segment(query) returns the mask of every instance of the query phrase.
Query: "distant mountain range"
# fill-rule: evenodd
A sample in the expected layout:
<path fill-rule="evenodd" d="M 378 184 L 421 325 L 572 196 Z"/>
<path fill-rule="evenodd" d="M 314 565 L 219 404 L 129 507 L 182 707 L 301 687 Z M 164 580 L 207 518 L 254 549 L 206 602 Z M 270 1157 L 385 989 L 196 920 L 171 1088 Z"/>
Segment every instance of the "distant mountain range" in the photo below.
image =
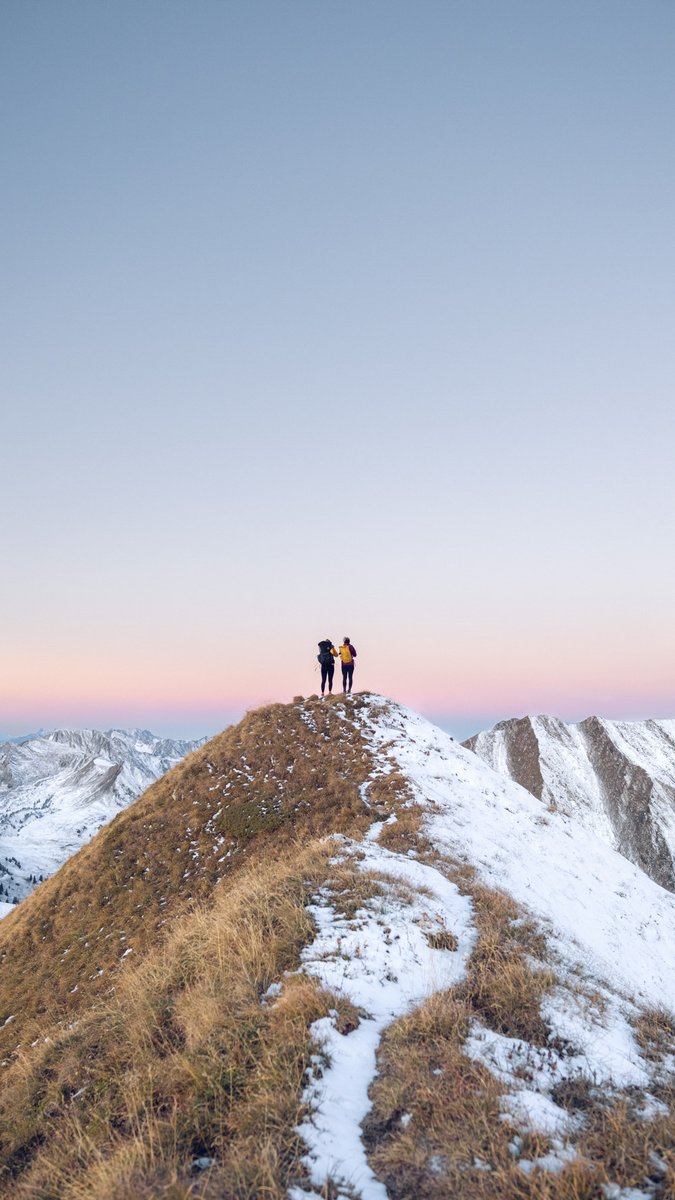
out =
<path fill-rule="evenodd" d="M 60 730 L 0 742 L 0 891 L 1 915 L 16 901 L 23 899 L 40 880 L 48 877 L 105 823 L 139 796 L 150 785 L 194 749 L 202 745 L 204 739 L 195 741 L 163 739 L 146 730 L 112 730 L 104 732 L 93 730 Z"/>
<path fill-rule="evenodd" d="M 463 742 L 494 770 L 520 784 L 548 806 L 568 814 L 638 866 L 663 887 L 675 892 L 675 720 L 620 722 L 591 717 L 575 725 L 544 715 L 505 720 Z M 0 916 L 52 873 L 114 816 L 205 740 L 162 739 L 148 730 L 72 730 L 42 731 L 0 741 Z"/>
<path fill-rule="evenodd" d="M 522 785 L 545 804 L 571 816 L 586 829 L 601 838 L 664 887 L 675 892 L 675 720 L 654 720 L 623 722 L 591 717 L 577 724 L 568 724 L 552 716 L 530 716 L 500 722 L 490 731 L 477 734 L 464 743 L 496 771 Z"/>

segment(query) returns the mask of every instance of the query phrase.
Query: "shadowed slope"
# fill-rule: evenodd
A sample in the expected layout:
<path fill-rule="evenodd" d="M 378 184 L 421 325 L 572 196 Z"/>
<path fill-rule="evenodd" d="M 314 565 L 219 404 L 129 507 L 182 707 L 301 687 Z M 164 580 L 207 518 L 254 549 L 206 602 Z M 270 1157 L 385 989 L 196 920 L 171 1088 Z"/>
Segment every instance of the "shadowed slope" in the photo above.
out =
<path fill-rule="evenodd" d="M 66 1018 L 110 989 L 120 965 L 160 941 L 165 923 L 196 901 L 205 900 L 220 881 L 233 875 L 249 856 L 273 845 L 274 849 L 330 831 L 357 833 L 371 820 L 358 791 L 372 770 L 372 758 L 351 717 L 366 701 L 355 695 L 347 708 L 339 698 L 327 703 L 314 700 L 259 709 L 188 757 L 117 817 L 0 925 L 0 1027 L 3 1054 L 11 1053 L 30 1032 L 34 1018 Z"/>

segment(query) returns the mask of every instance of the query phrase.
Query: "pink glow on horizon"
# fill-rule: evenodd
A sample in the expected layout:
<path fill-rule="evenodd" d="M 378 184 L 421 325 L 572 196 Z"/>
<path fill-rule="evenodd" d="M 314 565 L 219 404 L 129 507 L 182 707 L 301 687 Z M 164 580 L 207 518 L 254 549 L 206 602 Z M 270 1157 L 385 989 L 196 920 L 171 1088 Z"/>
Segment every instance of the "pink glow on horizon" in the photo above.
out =
<path fill-rule="evenodd" d="M 312 646 L 300 641 L 282 654 L 255 643 L 229 648 L 219 643 L 214 654 L 203 640 L 176 649 L 142 645 L 125 646 L 124 653 L 84 653 L 80 645 L 42 645 L 31 660 L 9 654 L 3 668 L 3 694 L 0 698 L 0 730 L 13 733 L 40 726 L 121 724 L 148 725 L 202 721 L 210 728 L 260 704 L 289 701 L 295 694 L 309 695 L 319 690 L 319 674 L 314 665 Z M 512 638 L 500 648 L 496 637 L 471 640 L 456 647 L 450 638 L 439 654 L 430 637 L 422 634 L 415 641 L 415 654 L 403 656 L 380 639 L 359 639 L 355 687 L 388 695 L 422 712 L 481 718 L 487 713 L 503 717 L 544 711 L 567 717 L 572 714 L 638 717 L 675 715 L 675 688 L 667 654 L 656 654 L 639 635 L 627 640 L 622 655 L 613 654 L 601 638 L 579 636 L 570 644 Z M 338 667 L 335 688 L 341 687 Z"/>
<path fill-rule="evenodd" d="M 86 689 L 72 689 L 69 695 L 43 695 L 41 704 L 28 693 L 0 706 L 0 729 L 14 734 L 34 727 L 126 725 L 156 727 L 184 722 L 193 728 L 202 723 L 205 730 L 225 726 L 248 710 L 269 703 L 287 703 L 296 695 L 309 695 L 319 690 L 298 676 L 296 688 L 275 691 L 262 688 L 235 693 L 229 689 L 200 691 L 196 684 L 172 696 L 153 687 L 135 688 L 130 696 L 129 690 L 117 689 L 96 695 Z M 618 719 L 665 718 L 675 715 L 675 690 L 672 686 L 652 687 L 597 683 L 584 687 L 540 686 L 522 682 L 509 686 L 505 681 L 497 689 L 475 687 L 464 690 L 406 686 L 403 680 L 389 682 L 398 686 L 387 686 L 363 672 L 356 689 L 379 692 L 420 711 L 437 717 L 475 719 L 478 725 L 484 725 L 486 713 L 493 720 L 545 712 L 573 721 L 592 714 Z"/>

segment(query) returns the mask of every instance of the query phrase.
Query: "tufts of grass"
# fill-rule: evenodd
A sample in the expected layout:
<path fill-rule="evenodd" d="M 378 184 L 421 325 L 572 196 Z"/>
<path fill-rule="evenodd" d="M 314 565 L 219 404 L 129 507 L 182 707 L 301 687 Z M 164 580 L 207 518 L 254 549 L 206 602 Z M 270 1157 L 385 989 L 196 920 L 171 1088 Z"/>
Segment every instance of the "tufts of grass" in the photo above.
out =
<path fill-rule="evenodd" d="M 444 928 L 425 933 L 426 940 L 432 949 L 454 951 L 458 950 L 458 940 L 455 934 L 449 930 Z"/>
<path fill-rule="evenodd" d="M 600 1184 L 607 1176 L 586 1161 L 572 1164 L 556 1177 L 538 1170 L 527 1176 L 513 1159 L 509 1146 L 516 1131 L 503 1117 L 499 1102 L 504 1088 L 484 1066 L 467 1058 L 461 1051 L 473 1016 L 468 1002 L 452 993 L 436 994 L 417 1011 L 394 1025 L 384 1034 L 380 1054 L 380 1074 L 372 1087 L 373 1109 L 364 1126 L 370 1163 L 394 1200 L 484 1200 L 580 1200 L 601 1197 Z M 534 1160 L 551 1150 L 547 1137 L 530 1134 L 520 1152 Z"/>
<path fill-rule="evenodd" d="M 354 723 L 353 716 L 367 700 L 353 695 L 347 708 L 341 699 L 268 706 L 249 714 L 240 724 L 211 740 L 151 787 L 140 799 L 118 816 L 0 924 L 0 1062 L 37 1038 L 45 1024 L 73 1021 L 80 1012 L 118 987 L 132 960 L 140 958 L 161 941 L 174 918 L 209 899 L 218 887 L 235 879 L 248 861 L 272 849 L 278 856 L 327 833 L 342 832 L 358 837 L 373 820 L 359 792 L 376 767 L 370 750 Z M 389 792 L 389 803 L 393 802 L 395 786 L 382 781 L 376 786 Z"/>
<path fill-rule="evenodd" d="M 672 1015 L 665 1010 L 650 1008 L 641 1011 L 635 1018 L 633 1024 L 636 1039 L 643 1055 L 649 1062 L 662 1062 L 666 1057 L 675 1055 L 675 1021 Z"/>
<path fill-rule="evenodd" d="M 621 1188 L 643 1190 L 647 1186 L 651 1195 L 662 1200 L 671 1200 L 675 1195 L 675 1112 L 671 1104 L 668 1112 L 646 1119 L 637 1112 L 629 1097 L 618 1096 L 597 1104 L 585 1114 L 585 1127 L 578 1141 L 579 1152 L 589 1161 L 600 1162 L 606 1177 Z"/>
<path fill-rule="evenodd" d="M 523 1039 L 536 1046 L 548 1046 L 550 1042 L 550 1029 L 541 1015 L 541 999 L 555 986 L 556 976 L 546 965 L 547 955 L 545 940 L 532 922 L 524 919 L 512 898 L 504 893 L 474 883 L 470 889 L 478 932 L 476 947 L 470 959 L 466 979 L 460 987 L 460 994 L 469 1004 L 473 1014 L 491 1029 L 510 1037 Z"/>
<path fill-rule="evenodd" d="M 557 1105 L 572 1114 L 577 1114 L 591 1112 L 596 1108 L 601 1097 L 600 1090 L 586 1077 L 579 1075 L 563 1079 L 551 1092 L 551 1098 Z"/>
<path fill-rule="evenodd" d="M 3 1194 L 20 1200 L 119 1200 L 123 1197 L 265 1197 L 282 1200 L 291 1181 L 303 1179 L 302 1146 L 294 1129 L 303 1118 L 302 1093 L 313 1047 L 310 1032 L 312 1022 L 333 1012 L 343 1033 L 355 1028 L 360 1018 L 353 1005 L 322 990 L 316 982 L 292 971 L 299 965 L 301 949 L 315 934 L 306 903 L 320 886 L 337 895 L 349 892 L 350 869 L 344 862 L 334 871 L 329 861 L 332 847 L 324 841 L 298 848 L 283 859 L 267 857 L 249 865 L 209 909 L 201 907 L 179 919 L 162 945 L 119 978 L 115 994 L 91 1008 L 69 1029 L 52 1028 L 47 1039 L 20 1053 L 6 1071 L 0 1100 Z M 351 867 L 356 901 L 381 886 Z M 282 977 L 283 989 L 267 998 L 267 989 Z"/>
<path fill-rule="evenodd" d="M 418 854 L 431 854 L 433 848 L 421 831 L 423 810 L 419 806 L 411 805 L 397 809 L 397 818 L 395 822 L 385 825 L 380 834 L 379 843 L 391 852 L 406 854 L 414 846 Z"/>

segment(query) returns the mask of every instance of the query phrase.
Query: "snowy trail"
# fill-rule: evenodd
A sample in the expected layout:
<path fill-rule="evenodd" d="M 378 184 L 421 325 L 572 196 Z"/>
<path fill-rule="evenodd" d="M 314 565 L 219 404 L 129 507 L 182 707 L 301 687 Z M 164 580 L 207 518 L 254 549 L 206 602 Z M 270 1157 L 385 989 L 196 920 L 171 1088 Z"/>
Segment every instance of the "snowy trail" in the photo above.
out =
<path fill-rule="evenodd" d="M 367 1091 L 376 1073 L 376 1055 L 383 1029 L 437 990 L 452 987 L 463 977 L 474 939 L 470 900 L 435 869 L 381 848 L 374 840 L 381 826 L 377 823 L 366 843 L 344 842 L 343 852 L 360 856 L 360 870 L 381 872 L 414 892 L 404 898 L 394 882 L 351 918 L 338 915 L 326 896 L 311 908 L 318 930 L 316 939 L 303 953 L 303 969 L 335 993 L 348 997 L 362 1014 L 359 1026 L 346 1036 L 338 1032 L 331 1017 L 314 1022 L 311 1034 L 322 1047 L 321 1060 L 303 1095 L 312 1116 L 298 1128 L 309 1150 L 304 1160 L 314 1186 L 321 1190 L 330 1178 L 338 1186 L 340 1195 L 347 1196 L 346 1187 L 355 1188 L 363 1200 L 387 1200 L 387 1190 L 374 1176 L 368 1164 L 361 1136 L 361 1123 L 371 1107 Z M 457 950 L 432 949 L 426 935 L 448 930 L 457 938 Z M 296 1186 L 288 1191 L 291 1200 L 309 1200 L 310 1194 Z"/>
<path fill-rule="evenodd" d="M 383 699 L 373 701 L 369 723 L 375 748 L 386 747 L 414 788 L 417 801 L 426 808 L 424 832 L 438 850 L 472 863 L 485 883 L 506 891 L 542 921 L 554 946 L 567 963 L 581 963 L 587 971 L 642 1002 L 675 1011 L 675 959 L 661 948 L 673 946 L 675 938 L 675 895 L 657 885 L 646 874 L 571 817 L 552 811 L 514 781 L 502 778 L 477 756 L 417 714 Z"/>

